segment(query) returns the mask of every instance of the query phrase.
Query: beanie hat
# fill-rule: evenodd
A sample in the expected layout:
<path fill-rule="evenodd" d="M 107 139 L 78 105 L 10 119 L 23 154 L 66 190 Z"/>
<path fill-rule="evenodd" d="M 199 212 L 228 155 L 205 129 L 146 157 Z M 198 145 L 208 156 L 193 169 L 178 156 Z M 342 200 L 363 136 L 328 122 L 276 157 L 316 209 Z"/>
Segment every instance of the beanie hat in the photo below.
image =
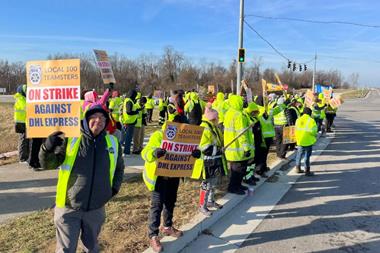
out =
<path fill-rule="evenodd" d="M 204 117 L 210 121 L 217 119 L 218 119 L 218 112 L 215 110 L 211 108 L 211 103 L 208 103 L 205 109 Z"/>
<path fill-rule="evenodd" d="M 303 114 L 308 114 L 310 117 L 312 113 L 312 110 L 310 108 L 306 107 L 305 107 L 303 111 Z"/>
<path fill-rule="evenodd" d="M 87 102 L 91 102 L 92 103 L 97 101 L 98 95 L 96 92 L 97 91 L 89 91 L 85 93 L 84 98 L 86 99 L 83 99 Z"/>

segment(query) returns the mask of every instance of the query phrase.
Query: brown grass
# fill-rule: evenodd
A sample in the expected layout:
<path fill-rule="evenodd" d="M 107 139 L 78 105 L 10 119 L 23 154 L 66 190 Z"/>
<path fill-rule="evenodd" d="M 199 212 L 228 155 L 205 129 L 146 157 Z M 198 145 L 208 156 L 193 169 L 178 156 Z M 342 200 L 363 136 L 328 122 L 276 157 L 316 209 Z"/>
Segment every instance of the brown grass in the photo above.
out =
<path fill-rule="evenodd" d="M 13 103 L 0 103 L 0 141 L 1 139 L 0 146 L 0 154 L 3 153 L 17 150 L 18 135 L 15 132 L 13 116 Z"/>
<path fill-rule="evenodd" d="M 140 177 L 124 183 L 118 195 L 106 205 L 107 215 L 106 223 L 103 227 L 100 237 L 100 242 L 101 246 L 105 252 L 140 252 L 149 247 L 147 236 L 148 214 L 150 203 L 150 193 L 146 188 Z M 54 252 L 55 246 L 55 233 L 53 221 L 53 210 L 44 210 L 29 215 L 14 219 L 9 223 L 0 226 L 0 247 L 2 252 Z M 187 180 L 180 183 L 174 218 L 174 223 L 177 228 L 189 222 L 197 212 L 197 206 L 199 190 L 199 181 Z M 225 195 L 227 180 L 226 176 L 222 181 L 223 187 L 217 189 L 217 197 Z"/>

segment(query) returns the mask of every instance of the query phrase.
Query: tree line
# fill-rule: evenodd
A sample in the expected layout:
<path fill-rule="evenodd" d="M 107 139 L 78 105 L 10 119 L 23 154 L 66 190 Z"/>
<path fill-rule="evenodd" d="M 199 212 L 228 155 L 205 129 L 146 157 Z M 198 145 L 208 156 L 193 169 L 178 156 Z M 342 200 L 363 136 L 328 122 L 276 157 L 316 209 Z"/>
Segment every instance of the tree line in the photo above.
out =
<path fill-rule="evenodd" d="M 142 55 L 134 59 L 118 54 L 111 55 L 110 60 L 115 77 L 117 81 L 114 88 L 123 93 L 134 87 L 138 86 L 145 95 L 151 93 L 156 89 L 167 91 L 171 89 L 177 89 L 190 90 L 198 87 L 205 91 L 208 85 L 216 85 L 220 91 L 227 92 L 231 92 L 231 89 L 236 86 L 236 61 L 231 62 L 227 67 L 220 63 L 208 62 L 204 59 L 198 64 L 196 64 L 183 54 L 171 47 L 164 47 L 162 55 L 156 55 L 150 54 Z M 261 92 L 261 80 L 262 78 L 269 82 L 277 83 L 274 74 L 277 73 L 283 83 L 288 84 L 290 89 L 310 88 L 312 81 L 312 71 L 294 72 L 288 69 L 284 68 L 280 71 L 270 68 L 263 69 L 262 58 L 251 62 L 244 63 L 244 78 L 256 94 Z M 54 54 L 47 57 L 48 60 L 78 58 L 81 60 L 81 85 L 82 89 L 95 89 L 99 91 L 103 91 L 104 87 L 94 56 L 90 53 L 84 54 Z M 0 60 L 0 87 L 7 89 L 7 93 L 11 94 L 15 93 L 18 85 L 26 82 L 26 75 L 25 62 L 10 62 L 6 60 Z M 334 88 L 345 88 L 357 86 L 358 78 L 358 74 L 354 73 L 345 80 L 339 70 L 334 70 L 324 71 L 320 70 L 316 72 L 315 79 L 316 83 L 327 84 L 334 84 Z"/>

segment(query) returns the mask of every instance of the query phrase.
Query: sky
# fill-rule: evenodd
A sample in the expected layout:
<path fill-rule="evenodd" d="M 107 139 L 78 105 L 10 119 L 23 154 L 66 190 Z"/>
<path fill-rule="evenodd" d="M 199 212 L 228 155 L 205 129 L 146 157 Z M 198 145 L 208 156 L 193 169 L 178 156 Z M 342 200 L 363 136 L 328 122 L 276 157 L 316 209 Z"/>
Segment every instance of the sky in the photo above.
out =
<path fill-rule="evenodd" d="M 0 16 L 0 59 L 12 61 L 44 60 L 48 55 L 58 53 L 92 53 L 92 49 L 104 49 L 110 54 L 116 53 L 132 58 L 145 54 L 161 55 L 164 47 L 171 46 L 191 59 L 194 63 L 215 62 L 228 66 L 237 56 L 238 40 L 239 0 L 64 0 L 23 0 L 3 1 L 1 6 L 2 12 Z M 360 86 L 380 86 L 380 28 L 375 28 L 337 24 L 321 24 L 262 19 L 251 15 L 285 18 L 309 19 L 321 21 L 342 21 L 380 26 L 380 1 L 376 0 L 255 0 L 245 0 L 245 20 L 288 59 L 300 63 L 309 62 L 317 54 L 317 70 L 326 70 L 339 69 L 348 81 L 351 73 L 358 73 Z M 244 45 L 247 62 L 260 61 L 263 67 L 268 67 L 280 70 L 287 67 L 287 61 L 275 52 L 272 48 L 245 25 L 244 30 Z M 313 68 L 313 61 L 308 64 L 309 71 Z"/>

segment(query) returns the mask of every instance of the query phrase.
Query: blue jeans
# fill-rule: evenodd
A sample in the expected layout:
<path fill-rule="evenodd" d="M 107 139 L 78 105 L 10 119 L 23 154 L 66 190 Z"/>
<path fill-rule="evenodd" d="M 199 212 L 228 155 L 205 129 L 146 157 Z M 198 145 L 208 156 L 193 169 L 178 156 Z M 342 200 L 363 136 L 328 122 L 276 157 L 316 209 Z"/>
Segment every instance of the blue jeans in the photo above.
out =
<path fill-rule="evenodd" d="M 125 130 L 126 136 L 125 134 L 124 150 L 124 154 L 130 154 L 131 144 L 134 132 L 135 125 L 127 125 L 125 126 Z"/>
<path fill-rule="evenodd" d="M 302 147 L 304 146 L 298 146 L 296 158 L 296 166 L 301 166 L 301 161 L 303 156 L 305 155 L 305 166 L 306 168 L 310 168 L 310 159 L 312 152 L 312 146 Z"/>

